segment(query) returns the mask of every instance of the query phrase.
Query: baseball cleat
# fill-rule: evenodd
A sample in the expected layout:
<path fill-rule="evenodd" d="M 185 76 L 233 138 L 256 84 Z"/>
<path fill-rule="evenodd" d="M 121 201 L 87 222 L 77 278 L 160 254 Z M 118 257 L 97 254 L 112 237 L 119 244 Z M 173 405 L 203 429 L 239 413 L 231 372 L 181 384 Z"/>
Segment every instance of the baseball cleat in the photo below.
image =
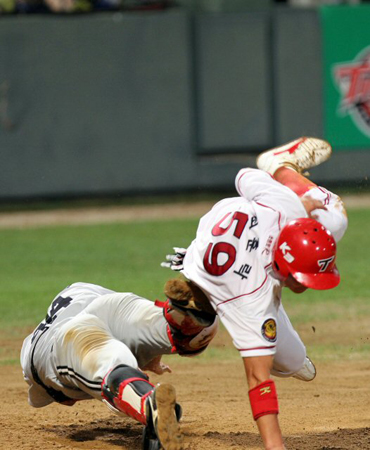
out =
<path fill-rule="evenodd" d="M 181 407 L 176 402 L 176 397 L 175 388 L 170 384 L 158 384 L 146 400 L 145 408 L 147 424 L 143 432 L 143 450 L 181 450 L 185 449 L 183 439 L 178 422 L 181 416 Z"/>
<path fill-rule="evenodd" d="M 267 172 L 273 176 L 277 169 L 281 167 L 290 167 L 300 173 L 306 170 L 316 166 L 324 162 L 330 158 L 332 151 L 331 145 L 328 142 L 321 139 L 309 137 L 302 137 L 283 145 L 264 152 L 259 155 L 256 162 L 258 168 Z"/>
<path fill-rule="evenodd" d="M 316 369 L 314 365 L 310 359 L 306 356 L 304 365 L 303 366 L 300 370 L 293 375 L 293 377 L 299 380 L 304 381 L 312 381 L 316 376 Z"/>

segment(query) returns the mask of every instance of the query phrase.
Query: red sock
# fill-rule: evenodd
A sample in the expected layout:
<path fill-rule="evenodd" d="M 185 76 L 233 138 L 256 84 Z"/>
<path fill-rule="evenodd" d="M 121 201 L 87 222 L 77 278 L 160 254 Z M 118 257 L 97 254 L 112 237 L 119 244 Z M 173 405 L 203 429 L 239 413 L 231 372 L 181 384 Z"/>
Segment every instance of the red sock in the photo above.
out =
<path fill-rule="evenodd" d="M 304 195 L 307 191 L 317 186 L 317 185 L 299 173 L 292 169 L 285 167 L 281 167 L 274 173 L 273 178 L 277 181 L 291 189 L 294 192 L 300 197 Z"/>

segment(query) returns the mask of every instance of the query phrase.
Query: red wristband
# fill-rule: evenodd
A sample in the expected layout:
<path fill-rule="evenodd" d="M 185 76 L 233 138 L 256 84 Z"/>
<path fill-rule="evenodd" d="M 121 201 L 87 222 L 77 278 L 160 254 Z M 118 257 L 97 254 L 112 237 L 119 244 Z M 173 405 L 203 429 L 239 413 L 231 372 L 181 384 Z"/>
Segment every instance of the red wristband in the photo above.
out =
<path fill-rule="evenodd" d="M 260 384 L 254 388 L 249 391 L 249 397 L 253 416 L 255 420 L 264 415 L 273 414 L 278 414 L 279 412 L 277 394 L 275 385 L 274 381 L 270 379 Z"/>

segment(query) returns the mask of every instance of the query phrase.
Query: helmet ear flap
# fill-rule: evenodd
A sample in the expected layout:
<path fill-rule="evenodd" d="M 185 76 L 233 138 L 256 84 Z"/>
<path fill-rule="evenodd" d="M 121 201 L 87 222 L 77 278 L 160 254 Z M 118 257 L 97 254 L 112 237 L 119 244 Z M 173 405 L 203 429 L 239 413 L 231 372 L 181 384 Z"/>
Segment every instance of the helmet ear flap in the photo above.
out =
<path fill-rule="evenodd" d="M 275 261 L 274 260 L 273 264 L 275 272 L 276 272 L 280 274 L 280 268 L 277 262 Z"/>

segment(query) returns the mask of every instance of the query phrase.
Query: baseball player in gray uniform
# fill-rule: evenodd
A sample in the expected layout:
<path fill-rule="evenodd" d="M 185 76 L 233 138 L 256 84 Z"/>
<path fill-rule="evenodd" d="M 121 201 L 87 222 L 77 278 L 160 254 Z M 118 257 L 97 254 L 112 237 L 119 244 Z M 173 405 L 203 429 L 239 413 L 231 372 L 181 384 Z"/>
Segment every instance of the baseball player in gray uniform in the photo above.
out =
<path fill-rule="evenodd" d="M 181 309 L 172 307 L 170 299 L 163 303 L 150 301 L 132 293 L 119 293 L 93 284 L 78 282 L 66 288 L 55 297 L 48 310 L 46 317 L 24 341 L 21 353 L 21 363 L 25 380 L 29 384 L 28 399 L 31 406 L 39 408 L 55 402 L 71 406 L 77 401 L 95 398 L 104 402 L 109 409 L 117 414 L 130 416 L 144 425 L 143 450 L 182 450 L 183 440 L 178 424 L 181 414 L 181 408 L 176 402 L 174 387 L 170 384 L 153 385 L 144 371 L 151 371 L 160 374 L 171 369 L 161 362 L 161 355 L 176 353 L 183 356 L 191 356 L 202 352 L 217 332 L 218 320 L 214 313 L 197 317 Z M 171 280 L 166 283 L 165 292 L 170 292 L 176 287 L 188 289 L 188 285 L 183 281 Z"/>
<path fill-rule="evenodd" d="M 327 160 L 331 154 L 331 145 L 320 139 L 304 137 L 261 154 L 257 160 L 258 169 L 241 169 L 236 177 L 235 184 L 239 197 L 228 198 L 220 201 L 200 220 L 195 239 L 187 249 L 176 249 L 178 254 L 166 256 L 169 262 L 164 264 L 174 270 L 179 270 L 203 291 L 231 336 L 243 359 L 249 388 L 250 405 L 266 450 L 281 450 L 285 449 L 278 421 L 278 402 L 275 384 L 271 376 L 292 377 L 305 381 L 312 381 L 316 374 L 316 369 L 306 354 L 305 346 L 294 329 L 281 303 L 282 288 L 286 287 L 296 293 L 303 293 L 307 288 L 318 289 L 331 289 L 339 284 L 340 276 L 335 264 L 336 254 L 336 244 L 342 237 L 347 227 L 347 218 L 345 210 L 339 197 L 307 179 L 302 172 Z"/>

